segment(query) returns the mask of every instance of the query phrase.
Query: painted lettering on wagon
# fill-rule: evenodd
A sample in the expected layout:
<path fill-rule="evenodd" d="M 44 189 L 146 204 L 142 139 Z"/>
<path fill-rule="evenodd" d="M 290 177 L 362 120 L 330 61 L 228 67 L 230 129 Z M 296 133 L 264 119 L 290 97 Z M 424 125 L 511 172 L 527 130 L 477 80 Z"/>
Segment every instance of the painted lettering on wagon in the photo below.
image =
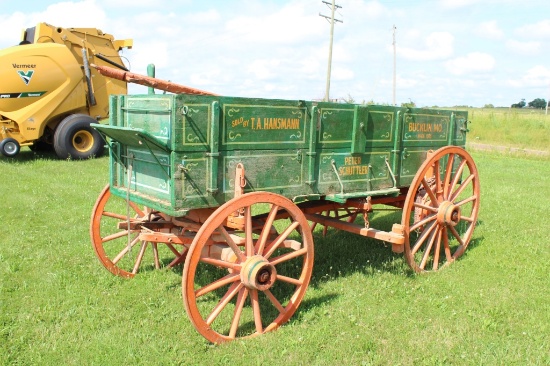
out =
<path fill-rule="evenodd" d="M 433 133 L 443 133 L 444 129 L 443 123 L 414 123 L 410 122 L 412 123 L 408 123 L 408 132 L 415 133 L 417 138 L 422 139 L 429 139 L 433 138 Z"/>
<path fill-rule="evenodd" d="M 250 117 L 250 119 L 245 119 L 241 117 L 230 122 L 233 128 L 240 126 L 254 130 L 296 130 L 300 129 L 300 119 L 296 118 L 280 118 L 262 117 L 264 118 L 256 117 Z"/>
<path fill-rule="evenodd" d="M 361 165 L 361 157 L 346 157 L 344 160 L 344 166 L 338 167 L 338 173 L 340 176 L 361 175 L 366 175 L 368 172 L 368 165 Z"/>
<path fill-rule="evenodd" d="M 441 123 L 409 123 L 408 126 L 408 131 L 411 132 L 442 132 L 443 130 L 443 124 Z"/>

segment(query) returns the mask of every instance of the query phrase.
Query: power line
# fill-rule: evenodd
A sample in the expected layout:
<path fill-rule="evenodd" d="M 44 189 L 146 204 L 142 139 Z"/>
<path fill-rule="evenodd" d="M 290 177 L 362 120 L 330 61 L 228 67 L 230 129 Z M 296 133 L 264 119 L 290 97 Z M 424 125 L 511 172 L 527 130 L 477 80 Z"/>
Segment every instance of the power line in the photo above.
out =
<path fill-rule="evenodd" d="M 396 106 L 396 27 L 397 26 L 393 25 L 393 105 Z"/>
<path fill-rule="evenodd" d="M 332 52 L 333 42 L 334 26 L 335 22 L 343 23 L 343 21 L 334 18 L 335 9 L 343 8 L 340 6 L 335 4 L 335 0 L 332 0 L 332 4 L 326 1 L 321 1 L 325 4 L 331 9 L 331 17 L 319 13 L 319 16 L 323 17 L 329 21 L 331 25 L 330 30 L 329 54 L 328 59 L 327 76 L 325 96 L 324 100 L 328 102 L 329 101 L 330 79 L 331 74 Z"/>

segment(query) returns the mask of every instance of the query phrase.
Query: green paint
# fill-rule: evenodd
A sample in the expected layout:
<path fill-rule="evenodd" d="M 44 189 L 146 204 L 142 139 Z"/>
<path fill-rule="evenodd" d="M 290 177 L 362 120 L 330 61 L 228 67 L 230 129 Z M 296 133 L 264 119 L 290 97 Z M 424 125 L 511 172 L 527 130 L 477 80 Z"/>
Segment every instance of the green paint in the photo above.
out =
<path fill-rule="evenodd" d="M 138 202 L 172 215 L 183 215 L 190 209 L 219 206 L 235 195 L 235 169 L 238 163 L 244 164 L 246 181 L 245 191 L 267 191 L 302 200 L 306 197 L 325 198 L 339 201 L 355 197 L 396 194 L 398 188 L 408 186 L 429 151 L 451 144 L 465 146 L 467 112 L 458 111 L 287 100 L 188 95 L 149 95 L 115 96 L 111 101 L 113 109 L 107 134 L 121 145 L 112 150 L 111 169 L 111 184 L 113 192 L 122 197 L 126 196 L 127 177 L 124 169 L 129 163 L 128 155 L 131 151 L 134 155 L 131 195 Z M 159 164 L 159 157 L 169 162 Z"/>

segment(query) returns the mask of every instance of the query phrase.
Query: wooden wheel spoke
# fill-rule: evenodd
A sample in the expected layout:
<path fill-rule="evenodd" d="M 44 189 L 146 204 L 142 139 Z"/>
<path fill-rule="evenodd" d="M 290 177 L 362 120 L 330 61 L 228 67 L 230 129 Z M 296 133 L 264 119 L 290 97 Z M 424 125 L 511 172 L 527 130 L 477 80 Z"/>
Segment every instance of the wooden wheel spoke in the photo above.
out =
<path fill-rule="evenodd" d="M 438 233 L 438 238 L 437 238 L 435 250 L 433 260 L 433 265 L 432 269 L 435 271 L 438 269 L 440 252 L 441 246 L 441 241 L 443 233 L 446 230 L 443 228 L 441 228 Z"/>
<path fill-rule="evenodd" d="M 467 179 L 464 180 L 457 189 L 453 192 L 451 196 L 450 201 L 454 201 L 464 190 L 472 181 L 475 177 L 473 174 L 470 174 Z"/>
<path fill-rule="evenodd" d="M 131 273 L 136 274 L 138 270 L 145 252 L 148 242 L 144 241 L 142 241 L 142 244 L 138 255 L 133 269 Z"/>
<path fill-rule="evenodd" d="M 170 268 L 184 261 L 186 252 L 188 251 L 188 247 L 184 247 L 182 251 L 180 252 L 170 243 L 165 243 L 166 246 L 174 253 L 175 257 L 168 265 L 167 267 Z"/>
<path fill-rule="evenodd" d="M 273 253 L 288 236 L 299 226 L 299 222 L 295 221 L 280 234 L 265 250 L 266 253 L 262 255 L 266 258 L 269 258 Z"/>
<path fill-rule="evenodd" d="M 434 220 L 433 222 L 431 222 L 429 226 L 424 229 L 420 236 L 417 240 L 414 246 L 411 250 L 412 255 L 414 255 L 420 248 L 424 242 L 430 235 L 432 231 L 436 228 L 437 224 Z"/>
<path fill-rule="evenodd" d="M 350 214 L 347 220 L 348 223 L 353 223 L 356 219 L 358 215 L 359 211 L 358 209 L 356 210 Z"/>
<path fill-rule="evenodd" d="M 468 203 L 472 202 L 478 199 L 479 198 L 475 195 L 473 195 L 456 203 L 455 205 L 457 206 L 461 206 Z"/>
<path fill-rule="evenodd" d="M 448 159 L 446 166 L 445 177 L 444 175 L 443 186 L 443 191 L 444 189 L 443 195 L 444 199 L 448 199 L 449 195 L 449 193 L 450 181 L 452 172 L 452 168 L 454 161 L 454 154 L 449 154 Z"/>
<path fill-rule="evenodd" d="M 431 233 L 429 241 L 427 246 L 426 246 L 422 260 L 419 266 L 420 268 L 424 269 L 431 253 L 434 242 L 435 240 L 437 246 L 439 245 L 438 241 L 440 240 L 440 236 L 441 230 L 439 226 L 437 226 L 437 229 Z M 436 239 L 437 236 L 437 241 Z"/>
<path fill-rule="evenodd" d="M 240 264 L 225 261 L 218 259 L 207 257 L 202 257 L 200 260 L 201 262 L 209 264 L 214 266 L 240 271 L 242 267 Z"/>
<path fill-rule="evenodd" d="M 136 245 L 139 240 L 139 237 L 137 237 L 132 240 L 130 244 L 131 245 L 126 245 L 123 249 L 112 261 L 113 264 L 117 264 L 130 250 L 130 249 Z"/>
<path fill-rule="evenodd" d="M 415 223 L 410 228 L 410 230 L 411 232 L 416 230 L 421 227 L 433 221 L 437 218 L 435 214 L 434 215 L 430 215 L 419 221 Z"/>
<path fill-rule="evenodd" d="M 185 260 L 185 255 L 188 250 L 187 248 L 184 248 L 180 254 L 179 252 L 179 256 L 177 256 L 169 263 L 167 267 L 170 268 L 171 268 L 181 263 Z"/>
<path fill-rule="evenodd" d="M 464 243 L 460 235 L 453 226 L 448 226 L 448 228 L 459 243 L 459 244 L 463 246 L 464 244 Z"/>
<path fill-rule="evenodd" d="M 313 232 L 314 232 L 315 229 L 318 223 L 316 222 L 312 222 L 310 226 L 310 231 Z"/>
<path fill-rule="evenodd" d="M 415 202 L 414 205 L 415 208 L 418 208 L 435 213 L 438 211 L 437 208 L 433 207 L 434 206 L 425 205 L 421 203 Z"/>
<path fill-rule="evenodd" d="M 235 282 L 230 286 L 228 290 L 220 300 L 213 310 L 209 315 L 206 320 L 206 324 L 211 325 L 212 323 L 225 307 L 244 285 L 238 282 Z"/>
<path fill-rule="evenodd" d="M 239 290 L 239 291 L 235 308 L 234 313 L 233 319 L 229 335 L 230 338 L 235 338 L 238 328 L 245 301 L 248 295 L 248 290 L 245 286 Z"/>
<path fill-rule="evenodd" d="M 252 217 L 251 219 L 252 213 L 251 214 L 252 208 L 252 206 L 249 206 L 245 208 L 245 246 L 246 256 L 250 256 L 254 255 L 254 244 L 252 234 L 253 234 Z"/>
<path fill-rule="evenodd" d="M 286 310 L 285 309 L 276 298 L 272 293 L 271 291 L 267 290 L 265 290 L 264 293 L 269 299 L 270 301 L 280 313 L 282 313 Z"/>
<path fill-rule="evenodd" d="M 429 184 L 424 177 L 422 180 L 422 184 L 424 187 L 433 205 L 433 207 L 439 207 L 439 204 L 435 194 L 432 190 Z"/>
<path fill-rule="evenodd" d="M 307 248 L 302 248 L 302 249 L 288 253 L 282 255 L 274 258 L 269 261 L 274 266 L 278 264 L 289 260 L 306 254 L 307 252 Z"/>
<path fill-rule="evenodd" d="M 278 280 L 292 284 L 298 286 L 302 285 L 303 282 L 301 280 L 285 276 L 277 274 L 277 280 Z"/>
<path fill-rule="evenodd" d="M 107 217 L 114 218 L 123 221 L 127 221 L 128 219 L 127 215 L 123 214 L 119 214 L 112 212 L 107 211 L 103 211 L 101 215 Z"/>
<path fill-rule="evenodd" d="M 173 253 L 178 258 L 180 257 L 186 252 L 187 248 L 183 248 L 185 249 L 180 253 L 171 243 L 165 243 L 166 245 Z"/>
<path fill-rule="evenodd" d="M 139 217 L 141 217 L 145 216 L 144 212 L 141 210 L 137 204 L 131 201 L 129 203 L 130 206 Z"/>
<path fill-rule="evenodd" d="M 225 239 L 228 245 L 233 251 L 239 260 L 242 262 L 246 260 L 246 256 L 244 254 L 241 250 L 233 240 L 230 235 L 222 224 L 218 228 L 218 229 L 221 233 Z"/>
<path fill-rule="evenodd" d="M 435 182 L 436 196 L 441 186 L 440 165 L 440 160 L 436 160 L 434 163 L 434 170 Z"/>
<path fill-rule="evenodd" d="M 102 211 L 102 216 L 110 217 L 124 221 L 128 221 L 128 216 L 125 214 L 120 214 L 108 211 Z M 145 215 L 141 209 L 134 203 L 130 201 L 130 206 L 136 214 L 140 217 L 146 216 Z"/>
<path fill-rule="evenodd" d="M 472 217 L 460 216 L 460 220 L 462 220 L 472 223 L 474 222 L 474 218 Z"/>
<path fill-rule="evenodd" d="M 325 225 L 323 227 L 323 237 L 326 237 L 328 231 L 328 227 L 329 226 Z M 330 216 L 330 211 L 327 210 L 326 212 L 326 216 Z"/>
<path fill-rule="evenodd" d="M 456 186 L 462 175 L 462 173 L 467 163 L 467 160 L 462 160 L 456 172 L 452 182 L 450 186 L 451 188 Z"/>
<path fill-rule="evenodd" d="M 102 242 L 104 243 L 123 237 L 128 236 L 129 231 L 128 230 L 124 230 L 110 235 L 108 235 L 102 238 Z M 133 230 L 129 232 L 131 233 L 135 233 L 139 231 Z"/>
<path fill-rule="evenodd" d="M 250 292 L 251 302 L 253 310 L 254 320 L 257 334 L 258 333 L 259 334 L 263 333 L 263 323 L 262 323 L 260 307 L 258 295 L 258 291 L 256 290 L 251 290 Z"/>
<path fill-rule="evenodd" d="M 158 247 L 157 243 L 152 243 L 152 247 L 153 251 L 155 268 L 158 269 L 160 269 L 160 263 L 159 258 Z"/>
<path fill-rule="evenodd" d="M 262 255 L 268 238 L 270 234 L 271 228 L 276 217 L 279 208 L 276 204 L 272 204 L 267 219 L 261 233 L 257 243 L 256 254 Z"/>
<path fill-rule="evenodd" d="M 241 278 L 240 277 L 239 273 L 231 273 L 195 291 L 195 295 L 197 298 L 215 290 L 233 282 L 237 281 Z"/>
<path fill-rule="evenodd" d="M 452 261 L 452 257 L 449 243 L 448 236 L 448 231 L 446 226 L 443 230 L 443 235 L 444 249 L 447 261 L 449 262 Z"/>

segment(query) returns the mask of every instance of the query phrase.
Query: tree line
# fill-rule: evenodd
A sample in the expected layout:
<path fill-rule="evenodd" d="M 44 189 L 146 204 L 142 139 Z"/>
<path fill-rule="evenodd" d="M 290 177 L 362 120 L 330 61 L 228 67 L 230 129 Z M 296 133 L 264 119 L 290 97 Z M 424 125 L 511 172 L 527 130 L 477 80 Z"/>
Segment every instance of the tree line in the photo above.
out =
<path fill-rule="evenodd" d="M 547 103 L 545 99 L 543 98 L 537 98 L 532 101 L 528 103 L 525 102 L 525 99 L 521 99 L 520 103 L 515 103 L 511 105 L 511 108 L 523 108 L 527 106 L 530 108 L 541 109 L 543 109 L 547 107 Z"/>

